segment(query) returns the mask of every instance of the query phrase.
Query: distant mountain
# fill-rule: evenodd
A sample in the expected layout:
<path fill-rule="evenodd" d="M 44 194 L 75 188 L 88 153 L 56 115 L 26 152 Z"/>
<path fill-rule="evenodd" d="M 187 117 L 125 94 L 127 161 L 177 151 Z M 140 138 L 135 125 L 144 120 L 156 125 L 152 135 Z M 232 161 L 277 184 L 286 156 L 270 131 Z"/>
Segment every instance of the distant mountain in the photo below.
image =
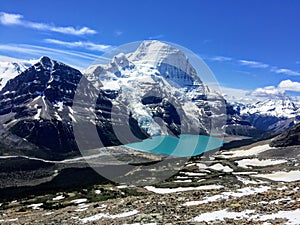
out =
<path fill-rule="evenodd" d="M 283 133 L 277 137 L 271 142 L 270 146 L 275 147 L 284 147 L 296 145 L 300 145 L 300 123 L 297 124 L 289 130 Z"/>
<path fill-rule="evenodd" d="M 227 115 L 226 128 L 225 130 L 226 134 L 232 135 L 236 135 L 252 137 L 256 137 L 262 134 L 262 131 L 259 130 L 255 127 L 248 121 L 244 119 L 240 116 L 239 111 L 231 104 L 227 102 L 226 103 Z"/>
<path fill-rule="evenodd" d="M 12 62 L 8 61 L 9 62 L 4 61 L 0 61 L 0 90 L 4 89 L 3 88 L 10 79 L 12 79 L 24 71 L 38 61 L 36 60 L 31 60 L 27 61 L 23 60 L 20 60 L 16 62 Z"/>
<path fill-rule="evenodd" d="M 300 120 L 300 110 L 292 100 L 288 96 L 284 95 L 282 96 L 276 97 L 262 101 L 257 102 L 253 104 L 249 104 L 237 103 L 232 104 L 234 109 L 236 110 L 238 115 L 258 129 L 264 131 L 271 131 L 280 132 L 288 129 L 292 127 L 296 123 Z"/>

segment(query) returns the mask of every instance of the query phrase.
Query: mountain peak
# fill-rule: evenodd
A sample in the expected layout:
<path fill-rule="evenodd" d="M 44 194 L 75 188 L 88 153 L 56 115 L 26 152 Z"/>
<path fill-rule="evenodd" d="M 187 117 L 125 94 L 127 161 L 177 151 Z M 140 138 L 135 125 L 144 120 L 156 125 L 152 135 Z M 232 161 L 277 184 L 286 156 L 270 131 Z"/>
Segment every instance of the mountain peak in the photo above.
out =
<path fill-rule="evenodd" d="M 286 95 L 281 95 L 283 96 L 278 96 L 271 99 L 267 99 L 262 101 L 257 102 L 254 104 L 249 104 L 242 107 L 241 108 L 241 112 L 240 110 L 241 115 L 249 115 L 256 114 L 272 116 L 276 117 L 289 118 L 295 117 L 298 113 L 298 109 L 299 110 L 292 100 Z"/>
<path fill-rule="evenodd" d="M 43 68 L 47 69 L 52 68 L 55 62 L 56 61 L 54 61 L 48 57 L 47 56 L 43 56 L 39 59 L 38 64 L 41 64 Z"/>
<path fill-rule="evenodd" d="M 156 68 L 160 73 L 165 78 L 173 80 L 177 83 L 184 82 L 181 84 L 188 85 L 192 85 L 196 83 L 202 83 L 198 76 L 196 71 L 189 61 L 188 57 L 179 49 L 167 43 L 165 43 L 158 41 L 152 40 L 150 41 L 143 41 L 135 51 L 131 53 L 127 54 L 128 60 L 136 65 L 147 65 Z"/>
<path fill-rule="evenodd" d="M 130 61 L 149 64 L 150 63 L 156 66 L 162 63 L 168 63 L 174 66 L 180 65 L 177 63 L 180 62 L 184 62 L 188 61 L 187 57 L 178 49 L 166 43 L 160 42 L 161 41 L 156 41 L 152 40 L 154 41 L 143 41 L 136 50 L 135 52 L 128 54 L 128 57 Z"/>
<path fill-rule="evenodd" d="M 44 64 L 52 63 L 51 62 L 52 60 L 48 57 L 47 56 L 43 56 L 39 59 L 39 63 L 40 62 Z"/>

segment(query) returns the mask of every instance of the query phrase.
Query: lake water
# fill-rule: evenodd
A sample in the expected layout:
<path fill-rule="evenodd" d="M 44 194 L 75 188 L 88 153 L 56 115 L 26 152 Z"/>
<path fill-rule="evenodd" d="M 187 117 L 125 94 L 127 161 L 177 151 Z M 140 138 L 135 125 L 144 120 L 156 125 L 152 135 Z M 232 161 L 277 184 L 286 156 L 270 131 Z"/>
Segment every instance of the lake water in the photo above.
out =
<path fill-rule="evenodd" d="M 172 136 L 154 136 L 150 138 L 146 139 L 141 142 L 127 144 L 124 146 L 137 150 L 157 154 L 162 154 L 174 156 L 178 156 L 185 157 L 198 155 L 204 152 L 211 150 L 216 149 L 222 146 L 224 142 L 220 139 L 213 137 L 201 135 L 182 134 L 179 138 Z"/>

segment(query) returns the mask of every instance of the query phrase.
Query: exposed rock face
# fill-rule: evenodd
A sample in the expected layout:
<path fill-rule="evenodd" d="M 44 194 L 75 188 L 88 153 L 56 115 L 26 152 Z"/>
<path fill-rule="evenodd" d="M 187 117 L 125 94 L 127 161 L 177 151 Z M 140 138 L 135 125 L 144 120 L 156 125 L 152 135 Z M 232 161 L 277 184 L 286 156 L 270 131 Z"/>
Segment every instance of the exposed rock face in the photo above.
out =
<path fill-rule="evenodd" d="M 8 81 L 6 85 L 1 92 L 0 103 L 0 114 L 4 124 L 3 129 L 10 133 L 10 136 L 14 135 L 21 138 L 26 141 L 34 144 L 39 148 L 51 150 L 48 154 L 57 153 L 65 153 L 77 150 L 72 132 L 71 116 L 70 118 L 72 102 L 77 85 L 83 75 L 79 71 L 68 66 L 50 59 L 47 57 L 42 57 L 39 62 L 30 67 L 15 78 Z M 24 147 L 27 145 L 24 142 Z"/>
<path fill-rule="evenodd" d="M 0 61 L 0 92 L 4 86 L 5 86 L 7 82 L 20 74 L 28 68 L 37 62 L 37 60 L 31 60 L 27 61 L 23 60 L 19 60 L 18 62 L 6 61 Z"/>
<path fill-rule="evenodd" d="M 300 145 L 300 122 L 293 127 L 293 128 L 288 131 L 285 132 L 277 137 L 271 142 L 270 146 L 277 147 L 284 147 L 296 145 Z"/>

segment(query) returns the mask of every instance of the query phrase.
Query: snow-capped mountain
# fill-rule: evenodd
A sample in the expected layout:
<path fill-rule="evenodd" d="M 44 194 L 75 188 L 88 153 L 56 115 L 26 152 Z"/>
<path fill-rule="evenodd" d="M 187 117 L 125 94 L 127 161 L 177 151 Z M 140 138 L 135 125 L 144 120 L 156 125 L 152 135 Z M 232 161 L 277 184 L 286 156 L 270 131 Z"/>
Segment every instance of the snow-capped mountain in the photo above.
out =
<path fill-rule="evenodd" d="M 39 60 L 29 60 L 27 61 L 23 60 L 19 60 L 15 62 L 11 61 L 0 61 L 0 90 L 4 89 L 3 88 L 9 80 L 14 78 L 21 73 L 38 61 Z"/>
<path fill-rule="evenodd" d="M 94 65 L 88 68 L 85 75 L 96 87 L 106 91 L 113 91 L 118 93 L 114 102 L 122 102 L 127 105 L 128 112 L 149 135 L 176 134 L 183 132 L 202 133 L 210 134 L 213 121 L 217 123 L 215 133 L 220 133 L 222 128 L 221 123 L 226 121 L 226 112 L 224 98 L 216 93 L 210 92 L 197 75 L 196 71 L 182 51 L 162 42 L 156 41 L 144 41 L 134 52 L 127 54 L 121 53 L 117 55 L 106 65 Z M 162 119 L 165 127 L 155 120 L 157 117 Z"/>
<path fill-rule="evenodd" d="M 251 104 L 235 103 L 233 105 L 234 108 L 242 118 L 248 121 L 256 127 L 261 130 L 266 131 L 275 131 L 279 132 L 287 129 L 291 127 L 300 119 L 299 114 L 300 116 L 300 110 L 292 100 L 286 94 L 281 96 L 277 96 L 271 99 L 268 99 Z"/>
<path fill-rule="evenodd" d="M 283 96 L 281 97 L 276 97 L 273 99 L 262 101 L 242 107 L 240 111 L 241 115 L 259 114 L 269 116 L 279 117 L 286 118 L 290 118 L 294 117 L 298 115 L 298 109 L 292 100 L 287 96 Z"/>
<path fill-rule="evenodd" d="M 91 135 L 89 128 L 95 129 L 104 146 L 118 145 L 141 140 L 153 135 L 178 135 L 182 133 L 216 135 L 222 135 L 225 130 L 232 134 L 252 135 L 255 130 L 250 123 L 243 121 L 227 103 L 221 95 L 210 90 L 201 80 L 183 52 L 167 44 L 156 41 L 145 41 L 133 52 L 127 54 L 121 53 L 113 57 L 107 65 L 96 64 L 87 69 L 84 75 L 79 71 L 69 66 L 46 57 L 42 57 L 36 63 L 8 81 L 0 92 L 0 146 L 4 152 L 16 149 L 24 154 L 31 154 L 46 158 L 57 157 L 67 157 L 73 154 L 79 154 L 74 134 L 79 126 L 79 135 L 83 141 L 83 148 L 90 149 L 99 147 L 98 142 L 88 141 Z"/>
<path fill-rule="evenodd" d="M 26 149 L 29 144 L 32 149 L 41 148 L 56 151 L 67 152 L 71 149 L 75 148 L 73 135 L 72 134 L 71 117 L 72 117 L 71 111 L 72 102 L 77 85 L 82 76 L 80 72 L 62 63 L 57 62 L 46 57 L 42 57 L 37 63 L 27 69 L 19 75 L 7 82 L 5 87 L 0 92 L 0 119 L 3 125 L 0 129 L 1 137 L 1 146 L 8 148 L 12 146 L 19 149 Z M 31 144 L 35 145 L 35 148 L 32 148 Z"/>

